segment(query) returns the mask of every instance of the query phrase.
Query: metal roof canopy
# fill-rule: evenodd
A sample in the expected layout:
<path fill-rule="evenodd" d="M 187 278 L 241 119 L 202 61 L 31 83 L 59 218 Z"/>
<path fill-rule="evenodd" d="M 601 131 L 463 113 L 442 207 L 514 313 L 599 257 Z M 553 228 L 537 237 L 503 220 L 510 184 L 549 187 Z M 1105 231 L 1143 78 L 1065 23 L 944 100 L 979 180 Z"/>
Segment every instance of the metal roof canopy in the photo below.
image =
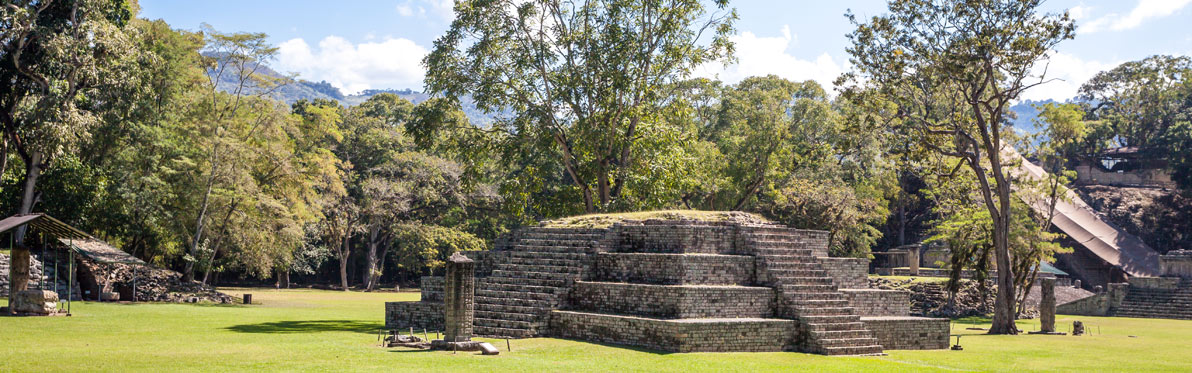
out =
<path fill-rule="evenodd" d="M 50 216 L 42 213 L 14 215 L 0 221 L 0 233 L 6 232 L 15 228 L 28 224 L 29 227 L 49 236 L 68 246 L 72 250 L 95 262 L 111 264 L 111 263 L 145 265 L 145 262 L 86 233 Z"/>

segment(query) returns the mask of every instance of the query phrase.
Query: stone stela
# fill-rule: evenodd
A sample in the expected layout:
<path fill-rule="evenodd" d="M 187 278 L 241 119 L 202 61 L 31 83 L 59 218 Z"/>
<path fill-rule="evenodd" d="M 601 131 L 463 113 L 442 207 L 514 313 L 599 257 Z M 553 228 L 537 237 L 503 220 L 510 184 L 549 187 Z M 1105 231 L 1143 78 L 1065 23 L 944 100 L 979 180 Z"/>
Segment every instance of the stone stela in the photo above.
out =
<path fill-rule="evenodd" d="M 474 306 L 475 262 L 457 252 L 447 259 L 444 289 L 444 339 L 431 341 L 431 349 L 458 351 L 481 351 L 486 355 L 495 355 L 499 351 L 493 346 L 484 342 L 472 341 Z"/>
<path fill-rule="evenodd" d="M 1055 278 L 1042 278 L 1040 284 L 1040 292 L 1041 298 L 1039 306 L 1039 315 L 1041 324 L 1040 331 L 1034 332 L 1029 332 L 1029 334 L 1060 335 L 1066 334 L 1055 330 L 1056 308 L 1055 286 L 1056 282 Z"/>

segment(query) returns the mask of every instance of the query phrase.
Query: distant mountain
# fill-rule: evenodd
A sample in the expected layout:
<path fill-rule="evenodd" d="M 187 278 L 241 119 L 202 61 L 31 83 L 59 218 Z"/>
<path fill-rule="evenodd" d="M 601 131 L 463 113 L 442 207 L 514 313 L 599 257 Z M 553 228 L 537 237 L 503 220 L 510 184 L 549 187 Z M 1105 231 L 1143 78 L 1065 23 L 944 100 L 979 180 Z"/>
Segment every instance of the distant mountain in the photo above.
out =
<path fill-rule="evenodd" d="M 1050 99 L 1042 101 L 1026 100 L 1010 107 L 1009 112 L 1014 114 L 1014 118 L 1010 121 L 1018 133 L 1036 133 L 1039 129 L 1035 126 L 1034 121 L 1038 116 L 1040 112 L 1034 107 L 1037 105 L 1043 105 L 1049 103 L 1057 103 L 1053 100 Z"/>
<path fill-rule="evenodd" d="M 374 95 L 382 93 L 391 93 L 417 104 L 429 99 L 430 95 L 410 89 L 369 89 L 353 95 L 347 95 L 326 81 L 313 82 L 299 79 L 274 89 L 271 95 L 275 99 L 290 104 L 302 99 L 312 100 L 317 99 L 329 99 L 338 101 L 346 106 L 358 105 Z M 461 108 L 472 124 L 480 126 L 488 126 L 494 122 L 496 116 L 486 113 L 475 107 L 469 96 L 461 100 Z M 238 86 L 238 79 L 236 74 L 229 70 L 224 72 L 217 83 L 217 87 L 226 92 L 230 92 Z M 287 76 L 265 65 L 253 65 L 246 68 L 255 68 L 257 73 L 267 76 L 278 78 L 282 78 Z M 218 71 L 213 69 L 208 73 L 213 75 Z M 256 91 L 250 88 L 250 92 Z"/>

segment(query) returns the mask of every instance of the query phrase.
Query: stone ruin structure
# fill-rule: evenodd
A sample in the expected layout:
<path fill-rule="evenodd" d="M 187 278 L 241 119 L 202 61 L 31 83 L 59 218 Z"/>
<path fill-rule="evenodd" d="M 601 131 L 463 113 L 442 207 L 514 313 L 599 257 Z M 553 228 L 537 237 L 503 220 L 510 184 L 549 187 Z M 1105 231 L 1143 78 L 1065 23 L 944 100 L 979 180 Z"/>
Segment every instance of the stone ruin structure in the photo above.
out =
<path fill-rule="evenodd" d="M 556 337 L 634 346 L 672 352 L 751 351 L 797 351 L 833 355 L 867 355 L 883 353 L 883 349 L 942 349 L 948 346 L 949 320 L 910 316 L 909 293 L 867 288 L 868 259 L 827 258 L 827 232 L 794 229 L 768 224 L 682 220 L 625 221 L 599 229 L 534 227 L 520 230 L 501 240 L 493 250 L 465 253 L 475 259 L 474 333 L 479 336 L 520 338 L 533 337 Z M 391 302 L 386 304 L 386 326 L 391 329 L 444 330 L 444 278 L 423 277 L 420 302 Z"/>
<path fill-rule="evenodd" d="M 1058 313 L 1099 316 L 1109 316 L 1180 319 L 1192 320 L 1192 250 L 1175 250 L 1161 256 L 1159 261 L 1162 269 L 1162 275 L 1158 277 L 1131 277 L 1127 283 L 1110 283 L 1107 291 L 1093 296 L 1058 306 Z"/>

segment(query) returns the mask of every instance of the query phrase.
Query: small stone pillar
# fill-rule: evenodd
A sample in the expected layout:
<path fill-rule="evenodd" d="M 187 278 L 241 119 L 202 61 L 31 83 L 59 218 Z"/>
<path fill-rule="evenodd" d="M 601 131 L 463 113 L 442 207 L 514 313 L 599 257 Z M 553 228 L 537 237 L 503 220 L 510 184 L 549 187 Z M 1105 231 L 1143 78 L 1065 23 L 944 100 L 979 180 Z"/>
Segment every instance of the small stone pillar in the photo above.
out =
<path fill-rule="evenodd" d="M 445 284 L 445 332 L 444 340 L 448 342 L 469 342 L 472 336 L 474 304 L 474 261 L 456 252 L 447 261 Z"/>
<path fill-rule="evenodd" d="M 1057 334 L 1055 327 L 1056 300 L 1055 293 L 1055 288 L 1056 278 L 1042 278 L 1040 284 L 1040 290 L 1041 298 L 1038 311 L 1039 311 L 1041 325 L 1040 330 L 1037 334 Z"/>
<path fill-rule="evenodd" d="M 13 248 L 11 251 L 9 269 L 9 292 L 10 296 L 21 291 L 27 290 L 31 275 L 31 252 L 27 247 L 19 246 Z"/>
<path fill-rule="evenodd" d="M 914 246 L 907 249 L 907 257 L 909 270 L 911 276 L 918 276 L 920 268 L 920 259 L 919 246 Z"/>

